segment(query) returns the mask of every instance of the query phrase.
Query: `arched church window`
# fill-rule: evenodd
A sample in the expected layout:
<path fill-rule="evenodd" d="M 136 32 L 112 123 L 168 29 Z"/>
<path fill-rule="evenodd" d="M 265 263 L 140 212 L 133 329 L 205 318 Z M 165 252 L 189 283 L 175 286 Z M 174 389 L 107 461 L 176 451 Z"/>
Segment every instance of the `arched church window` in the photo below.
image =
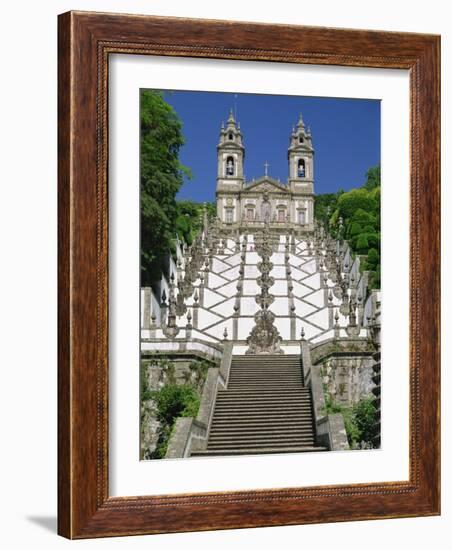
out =
<path fill-rule="evenodd" d="M 233 134 L 231 133 L 230 132 L 228 136 L 229 140 L 233 140 Z"/>
<path fill-rule="evenodd" d="M 298 162 L 298 177 L 304 178 L 306 174 L 306 170 L 305 161 L 304 159 L 300 159 Z"/>
<path fill-rule="evenodd" d="M 303 136 L 300 135 L 299 138 L 299 142 L 300 144 L 304 142 Z"/>
<path fill-rule="evenodd" d="M 248 207 L 246 211 L 246 219 L 249 221 L 253 221 L 254 219 L 254 208 L 252 207 Z"/>
<path fill-rule="evenodd" d="M 298 211 L 298 220 L 300 225 L 305 225 L 306 223 L 306 210 L 303 209 Z"/>
<path fill-rule="evenodd" d="M 230 155 L 227 159 L 226 164 L 226 175 L 230 176 L 234 175 L 234 158 L 231 156 Z"/>
<path fill-rule="evenodd" d="M 227 208 L 226 210 L 226 214 L 225 219 L 226 223 L 233 223 L 233 209 L 231 208 Z"/>
<path fill-rule="evenodd" d="M 285 220 L 285 210 L 281 208 L 279 209 L 278 210 L 278 222 L 284 222 Z"/>

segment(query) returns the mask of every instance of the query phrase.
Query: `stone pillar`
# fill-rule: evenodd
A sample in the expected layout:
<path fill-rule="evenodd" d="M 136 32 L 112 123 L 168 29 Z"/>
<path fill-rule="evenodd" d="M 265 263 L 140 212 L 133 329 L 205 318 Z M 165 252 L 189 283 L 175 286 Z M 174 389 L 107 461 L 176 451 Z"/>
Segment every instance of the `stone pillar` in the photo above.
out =
<path fill-rule="evenodd" d="M 151 294 L 152 292 L 150 287 L 145 287 L 141 290 L 143 291 L 142 297 L 143 295 L 143 302 L 142 306 L 143 310 L 143 316 L 142 329 L 149 329 L 151 322 Z"/>

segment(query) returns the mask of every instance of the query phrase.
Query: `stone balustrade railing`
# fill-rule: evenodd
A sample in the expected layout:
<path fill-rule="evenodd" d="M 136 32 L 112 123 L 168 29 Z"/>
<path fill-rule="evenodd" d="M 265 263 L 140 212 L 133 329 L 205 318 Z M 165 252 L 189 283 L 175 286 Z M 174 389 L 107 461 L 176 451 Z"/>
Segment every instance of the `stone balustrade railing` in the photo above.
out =
<path fill-rule="evenodd" d="M 304 384 L 310 388 L 313 402 L 313 407 L 314 421 L 316 426 L 317 442 L 318 446 L 323 446 L 331 450 L 348 450 L 349 446 L 342 413 L 330 414 L 326 414 L 326 405 L 319 365 L 312 365 L 310 348 L 309 344 L 305 339 L 300 342 L 304 380 Z"/>
<path fill-rule="evenodd" d="M 204 450 L 207 445 L 208 436 L 215 406 L 217 394 L 219 387 L 226 388 L 228 382 L 231 363 L 233 346 L 231 342 L 225 342 L 223 346 L 223 352 L 219 368 L 210 368 L 205 382 L 197 417 L 182 417 L 177 419 L 168 444 L 167 452 L 164 458 L 188 458 L 193 450 Z"/>

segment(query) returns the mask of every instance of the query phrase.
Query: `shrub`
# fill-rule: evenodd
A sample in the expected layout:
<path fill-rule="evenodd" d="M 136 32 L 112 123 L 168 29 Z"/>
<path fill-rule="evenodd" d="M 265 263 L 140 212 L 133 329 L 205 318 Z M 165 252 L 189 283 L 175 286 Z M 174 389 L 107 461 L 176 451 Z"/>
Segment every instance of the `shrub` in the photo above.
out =
<path fill-rule="evenodd" d="M 378 234 L 374 232 L 370 233 L 366 233 L 366 235 L 369 247 L 372 247 L 376 249 L 379 249 L 380 243 L 380 238 L 379 234 Z"/>
<path fill-rule="evenodd" d="M 377 207 L 377 202 L 371 192 L 370 192 L 363 188 L 359 188 L 357 189 L 353 189 L 341 195 L 338 199 L 338 203 L 340 214 L 345 218 L 351 218 L 357 209 L 361 209 L 368 212 L 373 212 Z"/>
<path fill-rule="evenodd" d="M 374 403 L 374 398 L 370 396 L 361 400 L 352 406 L 335 403 L 327 395 L 326 399 L 325 414 L 341 413 L 344 419 L 344 424 L 349 444 L 351 448 L 355 448 L 359 445 L 368 447 L 372 445 L 372 440 L 377 434 L 377 429 L 376 422 L 377 418 Z"/>
<path fill-rule="evenodd" d="M 154 392 L 153 396 L 155 400 L 157 408 L 157 418 L 162 422 L 168 424 L 171 428 L 177 417 L 196 416 L 199 406 L 199 397 L 195 389 L 190 385 L 185 385 L 167 384 L 158 391 Z"/>
<path fill-rule="evenodd" d="M 366 234 L 361 234 L 357 237 L 355 246 L 358 254 L 366 254 L 368 250 L 369 246 L 368 240 Z"/>
<path fill-rule="evenodd" d="M 367 257 L 367 265 L 369 270 L 375 270 L 379 262 L 380 258 L 378 251 L 374 248 L 370 248 Z"/>
<path fill-rule="evenodd" d="M 351 219 L 360 223 L 363 225 L 369 224 L 373 224 L 375 221 L 375 217 L 371 213 L 367 212 L 361 208 L 358 208 L 353 214 Z"/>
<path fill-rule="evenodd" d="M 362 232 L 362 228 L 360 224 L 358 222 L 354 221 L 353 221 L 350 226 L 349 233 L 350 236 L 354 236 L 358 235 Z"/>
<path fill-rule="evenodd" d="M 377 434 L 377 427 L 376 423 L 377 417 L 377 412 L 375 408 L 373 397 L 368 397 L 361 400 L 353 406 L 353 410 L 354 422 L 359 433 L 359 442 L 371 443 L 374 438 Z"/>
<path fill-rule="evenodd" d="M 151 392 L 157 407 L 156 417 L 161 423 L 158 433 L 158 440 L 155 450 L 150 454 L 150 458 L 164 458 L 166 454 L 169 441 L 177 418 L 182 417 L 195 417 L 199 411 L 200 400 L 196 390 L 193 386 L 187 384 L 183 385 L 167 384 L 158 391 Z"/>
<path fill-rule="evenodd" d="M 372 234 L 375 233 L 375 227 L 373 225 L 369 225 L 369 224 L 364 226 L 363 231 L 364 233 L 368 233 Z"/>
<path fill-rule="evenodd" d="M 370 289 L 377 289 L 381 288 L 381 268 L 380 264 L 376 267 L 375 271 L 371 271 L 370 274 L 369 281 L 369 285 Z"/>

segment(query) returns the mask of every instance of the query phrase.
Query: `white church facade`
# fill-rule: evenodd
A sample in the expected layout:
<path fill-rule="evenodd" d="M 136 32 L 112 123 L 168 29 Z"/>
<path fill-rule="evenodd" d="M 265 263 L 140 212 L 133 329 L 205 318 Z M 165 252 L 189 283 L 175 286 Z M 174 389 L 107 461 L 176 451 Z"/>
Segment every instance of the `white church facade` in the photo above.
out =
<path fill-rule="evenodd" d="M 245 149 L 242 132 L 231 111 L 226 126 L 222 125 L 217 151 L 218 165 L 216 192 L 217 214 L 225 229 L 232 233 L 263 227 L 267 223 L 274 232 L 287 234 L 292 233 L 299 235 L 312 232 L 314 228 L 314 153 L 311 132 L 304 124 L 301 114 L 297 126 L 292 129 L 288 151 L 289 175 L 286 183 L 268 176 L 268 163 L 265 163 L 265 174 L 257 179 L 246 181 L 244 174 Z"/>

